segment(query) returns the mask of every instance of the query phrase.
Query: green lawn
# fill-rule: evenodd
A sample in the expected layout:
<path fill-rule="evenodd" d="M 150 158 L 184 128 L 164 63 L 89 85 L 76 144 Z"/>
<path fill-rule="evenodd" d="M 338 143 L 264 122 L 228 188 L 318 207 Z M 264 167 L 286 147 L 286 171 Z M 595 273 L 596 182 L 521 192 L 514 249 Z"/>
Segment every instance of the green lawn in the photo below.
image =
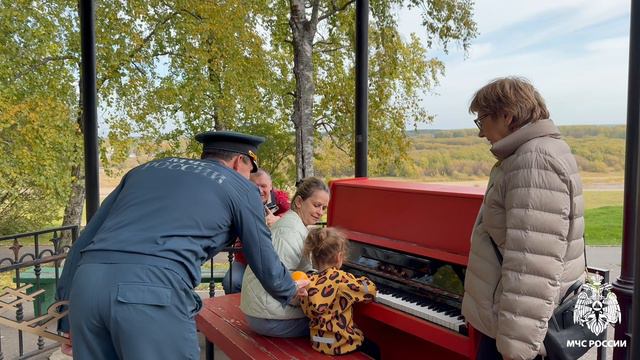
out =
<path fill-rule="evenodd" d="M 622 206 L 607 206 L 603 207 L 587 209 L 585 212 L 585 236 L 588 245 L 621 245 L 622 235 L 622 214 L 623 210 Z"/>
<path fill-rule="evenodd" d="M 622 237 L 622 219 L 623 191 L 584 191 L 585 213 L 585 236 L 588 245 L 621 245 Z"/>

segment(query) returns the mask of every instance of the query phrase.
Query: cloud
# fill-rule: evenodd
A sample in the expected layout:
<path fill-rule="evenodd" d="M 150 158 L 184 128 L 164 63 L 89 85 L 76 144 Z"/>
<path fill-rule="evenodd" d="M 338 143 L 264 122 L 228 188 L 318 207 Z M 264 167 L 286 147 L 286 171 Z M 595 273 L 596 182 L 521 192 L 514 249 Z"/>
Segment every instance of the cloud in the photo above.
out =
<path fill-rule="evenodd" d="M 424 97 L 423 105 L 430 113 L 436 115 L 436 120 L 428 128 L 472 128 L 471 116 L 467 111 L 470 99 L 475 91 L 494 78 L 517 74 L 529 78 L 545 98 L 554 120 L 560 124 L 601 124 L 622 123 L 626 122 L 626 102 L 629 35 L 629 20 L 630 0 L 500 1 L 483 1 L 476 2 L 475 17 L 481 35 L 473 42 L 466 61 L 461 51 L 439 56 L 446 64 L 446 75 L 435 90 L 440 95 Z M 408 22 L 400 21 L 401 32 L 405 32 Z"/>
<path fill-rule="evenodd" d="M 629 7 L 624 4 L 628 4 L 628 0 L 618 0 L 596 1 L 573 1 L 575 6 L 569 6 L 555 9 L 546 13 L 548 17 L 540 16 L 527 19 L 529 23 L 526 25 L 533 27 L 538 22 L 544 23 L 533 31 L 530 31 L 526 39 L 515 46 L 513 50 L 522 49 L 531 46 L 541 45 L 548 41 L 552 41 L 558 37 L 566 37 L 569 35 L 618 18 L 628 13 Z M 557 2 L 566 5 L 563 1 Z"/>
<path fill-rule="evenodd" d="M 485 56 L 491 54 L 491 53 L 494 48 L 494 46 L 490 43 L 482 43 L 480 44 L 474 44 L 472 48 L 469 51 L 469 59 L 476 60 L 480 59 Z"/>
<path fill-rule="evenodd" d="M 426 109 L 438 117 L 429 128 L 467 128 L 472 126 L 470 121 L 472 117 L 467 111 L 470 99 L 475 91 L 494 78 L 510 75 L 523 76 L 531 80 L 546 100 L 553 118 L 560 124 L 624 123 L 626 110 L 627 73 L 627 51 L 612 52 L 602 47 L 581 56 L 569 57 L 565 54 L 548 50 L 495 58 L 484 58 L 480 61 L 466 61 L 448 67 L 447 74 L 438 88 L 439 96 L 427 96 L 423 103 Z"/>
<path fill-rule="evenodd" d="M 474 17 L 483 36 L 512 26 L 521 23 L 545 13 L 553 11 L 574 8 L 587 1 L 579 0 L 562 0 L 514 1 L 492 0 L 483 0 L 475 3 L 475 10 Z"/>
<path fill-rule="evenodd" d="M 630 41 L 629 36 L 622 36 L 618 37 L 599 40 L 587 43 L 584 48 L 589 51 L 593 51 L 597 52 L 602 51 L 628 51 Z"/>

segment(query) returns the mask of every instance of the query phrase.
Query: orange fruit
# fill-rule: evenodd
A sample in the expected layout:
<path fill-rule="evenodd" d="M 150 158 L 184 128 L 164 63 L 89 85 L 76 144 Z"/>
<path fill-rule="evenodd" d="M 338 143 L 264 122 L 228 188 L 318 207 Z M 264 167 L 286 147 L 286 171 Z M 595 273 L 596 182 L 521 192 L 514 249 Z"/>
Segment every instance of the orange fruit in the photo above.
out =
<path fill-rule="evenodd" d="M 291 273 L 291 276 L 294 281 L 303 280 L 309 280 L 309 279 L 305 272 L 299 271 L 295 271 Z"/>

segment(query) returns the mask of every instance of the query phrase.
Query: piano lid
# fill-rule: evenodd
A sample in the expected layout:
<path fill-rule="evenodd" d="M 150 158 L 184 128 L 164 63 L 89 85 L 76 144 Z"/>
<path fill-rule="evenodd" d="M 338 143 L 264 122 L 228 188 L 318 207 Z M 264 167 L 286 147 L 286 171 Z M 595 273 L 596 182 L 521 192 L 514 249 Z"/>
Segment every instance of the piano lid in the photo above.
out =
<path fill-rule="evenodd" d="M 410 253 L 439 259 L 463 265 L 467 263 L 472 229 L 483 199 L 484 189 L 479 188 L 447 185 L 436 185 L 362 178 L 338 180 L 331 182 L 331 198 L 328 211 L 328 225 L 344 229 L 351 240 L 368 243 Z"/>

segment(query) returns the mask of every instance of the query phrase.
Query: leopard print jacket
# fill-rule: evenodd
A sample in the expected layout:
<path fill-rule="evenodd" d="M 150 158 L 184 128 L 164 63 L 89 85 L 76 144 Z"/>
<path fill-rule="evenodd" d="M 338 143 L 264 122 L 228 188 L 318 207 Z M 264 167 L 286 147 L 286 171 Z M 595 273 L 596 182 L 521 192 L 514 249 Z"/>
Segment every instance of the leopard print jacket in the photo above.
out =
<path fill-rule="evenodd" d="M 308 297 L 301 300 L 301 307 L 306 316 L 310 318 L 310 328 L 312 347 L 316 350 L 325 354 L 334 355 L 344 354 L 355 350 L 362 344 L 364 337 L 362 331 L 356 327 L 353 321 L 353 304 L 373 300 L 377 290 L 375 284 L 365 277 L 357 277 L 344 271 L 332 267 L 321 272 L 310 276 L 311 283 L 308 288 Z"/>

